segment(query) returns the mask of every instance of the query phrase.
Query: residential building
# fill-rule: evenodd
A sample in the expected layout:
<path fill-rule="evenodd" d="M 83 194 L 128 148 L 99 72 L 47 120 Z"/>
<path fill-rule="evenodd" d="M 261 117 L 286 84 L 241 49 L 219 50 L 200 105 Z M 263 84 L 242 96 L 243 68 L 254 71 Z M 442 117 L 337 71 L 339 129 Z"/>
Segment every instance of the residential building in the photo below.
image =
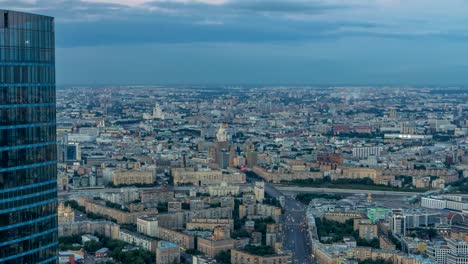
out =
<path fill-rule="evenodd" d="M 178 245 L 182 248 L 185 249 L 194 249 L 195 247 L 195 240 L 194 236 L 183 233 L 176 230 L 174 230 L 162 227 L 159 227 L 158 230 L 157 237 L 160 239 L 164 240 L 169 241 Z"/>
<path fill-rule="evenodd" d="M 146 235 L 151 237 L 155 237 L 157 236 L 158 228 L 158 221 L 156 217 L 152 216 L 140 216 L 142 217 L 138 217 L 136 222 L 137 226 L 137 230 L 138 232 Z"/>
<path fill-rule="evenodd" d="M 256 264 L 260 263 L 265 264 L 281 264 L 290 263 L 292 256 L 289 254 L 278 254 L 263 256 L 261 256 L 250 254 L 241 250 L 234 249 L 232 250 L 231 251 L 231 264 Z"/>
<path fill-rule="evenodd" d="M 123 185 L 146 184 L 150 185 L 154 183 L 155 179 L 155 172 L 152 170 L 135 169 L 131 170 L 117 170 L 113 172 L 112 181 L 115 186 Z"/>
<path fill-rule="evenodd" d="M 173 243 L 166 241 L 159 241 L 157 245 L 156 252 L 156 264 L 173 264 L 180 263 L 180 250 L 179 246 Z"/>
<path fill-rule="evenodd" d="M 138 233 L 123 229 L 120 229 L 119 234 L 119 240 L 121 240 L 127 243 L 141 247 L 147 250 L 152 252 L 156 252 L 157 242 L 157 240 L 148 237 Z"/>

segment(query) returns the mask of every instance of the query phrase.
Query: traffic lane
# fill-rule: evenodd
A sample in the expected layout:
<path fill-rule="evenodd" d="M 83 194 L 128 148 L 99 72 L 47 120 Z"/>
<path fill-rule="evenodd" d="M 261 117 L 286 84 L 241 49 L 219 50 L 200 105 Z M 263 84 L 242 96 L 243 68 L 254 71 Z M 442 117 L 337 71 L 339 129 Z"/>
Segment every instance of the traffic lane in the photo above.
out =
<path fill-rule="evenodd" d="M 285 230 L 285 238 L 284 240 L 286 248 L 292 252 L 294 257 L 294 263 L 312 263 L 309 253 L 310 245 L 304 223 L 305 218 L 304 207 L 293 199 L 288 197 L 286 199 L 285 214 L 284 218 Z"/>

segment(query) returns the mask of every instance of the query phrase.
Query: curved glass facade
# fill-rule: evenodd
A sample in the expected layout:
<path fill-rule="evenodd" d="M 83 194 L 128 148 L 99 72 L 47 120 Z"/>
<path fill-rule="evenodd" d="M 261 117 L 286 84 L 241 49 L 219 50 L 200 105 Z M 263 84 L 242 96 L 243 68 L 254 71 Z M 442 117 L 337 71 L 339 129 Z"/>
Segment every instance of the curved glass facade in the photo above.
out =
<path fill-rule="evenodd" d="M 54 20 L 50 17 L 10 11 L 0 10 L 0 263 L 57 263 L 57 215 L 56 148 L 55 95 Z"/>

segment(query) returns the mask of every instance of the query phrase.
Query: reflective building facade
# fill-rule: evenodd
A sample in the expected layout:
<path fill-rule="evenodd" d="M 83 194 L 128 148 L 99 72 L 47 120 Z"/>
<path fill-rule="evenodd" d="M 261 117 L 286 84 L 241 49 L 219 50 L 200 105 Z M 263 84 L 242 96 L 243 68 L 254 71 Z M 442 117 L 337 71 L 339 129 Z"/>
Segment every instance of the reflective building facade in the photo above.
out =
<path fill-rule="evenodd" d="M 55 65 L 54 42 L 54 21 L 52 17 L 0 10 L 0 263 L 57 263 L 57 216 L 56 147 L 55 103 Z"/>

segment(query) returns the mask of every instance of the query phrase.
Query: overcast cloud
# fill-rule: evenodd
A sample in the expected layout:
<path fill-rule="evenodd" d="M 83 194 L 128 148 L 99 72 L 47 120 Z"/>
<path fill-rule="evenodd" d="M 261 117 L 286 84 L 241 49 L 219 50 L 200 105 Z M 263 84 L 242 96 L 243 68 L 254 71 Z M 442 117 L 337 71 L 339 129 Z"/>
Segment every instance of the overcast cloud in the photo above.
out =
<path fill-rule="evenodd" d="M 156 83 L 232 83 L 351 84 L 431 84 L 444 85 L 467 84 L 468 34 L 468 1 L 458 0 L 227 0 L 0 0 L 0 8 L 51 15 L 56 18 L 58 84 Z"/>

